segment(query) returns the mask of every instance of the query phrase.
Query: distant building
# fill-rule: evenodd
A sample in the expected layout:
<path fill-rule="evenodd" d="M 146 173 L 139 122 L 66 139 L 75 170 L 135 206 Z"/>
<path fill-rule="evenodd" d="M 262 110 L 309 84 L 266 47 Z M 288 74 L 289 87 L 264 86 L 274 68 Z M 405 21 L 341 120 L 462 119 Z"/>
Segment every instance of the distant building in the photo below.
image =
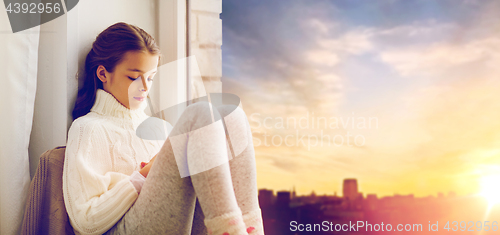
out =
<path fill-rule="evenodd" d="M 376 201 L 378 197 L 377 196 L 376 194 L 367 194 L 367 198 L 365 198 L 369 201 Z"/>
<path fill-rule="evenodd" d="M 357 181 L 356 179 L 344 179 L 343 184 L 343 197 L 348 200 L 353 201 L 359 198 L 358 188 Z"/>
<path fill-rule="evenodd" d="M 290 203 L 290 199 L 291 193 L 288 191 L 279 191 L 278 193 L 277 191 L 277 195 L 276 206 L 279 208 L 288 208 Z"/>
<path fill-rule="evenodd" d="M 374 210 L 377 209 L 377 201 L 378 199 L 376 194 L 367 194 L 366 201 L 366 208 L 370 210 Z"/>
<path fill-rule="evenodd" d="M 259 200 L 259 204 L 261 208 L 267 208 L 273 206 L 274 196 L 273 190 L 261 189 L 260 188 L 258 196 Z"/>
<path fill-rule="evenodd" d="M 343 184 L 343 189 L 344 209 L 351 210 L 358 210 L 362 209 L 363 199 L 363 194 L 359 192 L 358 191 L 358 187 L 357 180 L 355 179 L 344 179 Z"/>

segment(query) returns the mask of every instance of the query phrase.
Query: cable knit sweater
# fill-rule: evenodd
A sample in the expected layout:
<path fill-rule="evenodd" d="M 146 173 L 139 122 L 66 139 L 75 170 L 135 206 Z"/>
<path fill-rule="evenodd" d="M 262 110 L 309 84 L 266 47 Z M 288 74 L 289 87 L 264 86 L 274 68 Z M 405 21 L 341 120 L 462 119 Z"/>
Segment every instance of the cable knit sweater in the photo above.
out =
<path fill-rule="evenodd" d="M 136 133 L 137 127 L 149 117 L 143 112 L 147 105 L 145 101 L 139 109 L 131 110 L 120 104 L 113 96 L 102 89 L 98 89 L 95 102 L 90 112 L 86 115 L 74 120 L 69 130 L 65 158 L 63 176 L 63 191 L 65 205 L 72 225 L 76 234 L 102 234 L 111 228 L 127 211 L 133 204 L 139 195 L 131 181 L 132 172 L 140 170 L 140 162 L 147 162 L 158 153 L 164 142 L 164 138 L 159 140 L 147 140 L 139 138 Z M 150 128 L 160 132 L 165 129 L 166 132 L 156 134 L 166 137 L 172 126 L 167 122 L 160 120 L 161 125 L 165 128 Z"/>

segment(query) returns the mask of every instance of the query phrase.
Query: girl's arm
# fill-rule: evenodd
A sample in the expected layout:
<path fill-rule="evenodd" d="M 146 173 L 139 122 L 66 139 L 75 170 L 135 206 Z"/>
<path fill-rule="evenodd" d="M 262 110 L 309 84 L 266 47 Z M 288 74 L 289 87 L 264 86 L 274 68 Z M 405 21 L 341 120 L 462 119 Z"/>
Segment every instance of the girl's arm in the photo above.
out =
<path fill-rule="evenodd" d="M 110 171 L 107 160 L 111 159 L 105 133 L 103 127 L 98 123 L 86 122 L 77 119 L 72 125 L 69 130 L 63 174 L 63 188 L 64 200 L 71 224 L 75 230 L 82 234 L 102 234 L 111 228 L 126 212 L 132 205 L 137 198 L 138 194 L 128 175 L 116 172 Z"/>
<path fill-rule="evenodd" d="M 136 189 L 139 195 L 145 180 L 148 174 L 152 164 L 153 163 L 155 158 L 156 158 L 156 154 L 150 161 L 149 163 L 142 162 L 141 165 L 141 170 L 139 171 L 134 171 L 134 173 L 132 174 L 130 179 Z"/>

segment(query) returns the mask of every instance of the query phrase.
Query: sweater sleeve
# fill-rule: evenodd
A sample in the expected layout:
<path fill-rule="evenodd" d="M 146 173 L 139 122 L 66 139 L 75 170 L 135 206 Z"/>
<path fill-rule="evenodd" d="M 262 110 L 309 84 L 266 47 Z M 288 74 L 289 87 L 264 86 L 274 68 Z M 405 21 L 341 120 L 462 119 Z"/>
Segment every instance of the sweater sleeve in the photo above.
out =
<path fill-rule="evenodd" d="M 130 177 L 130 181 L 131 181 L 135 188 L 139 195 L 146 178 L 138 171 L 134 171 Z"/>
<path fill-rule="evenodd" d="M 108 151 L 103 151 L 109 143 L 107 143 L 101 132 L 98 125 L 88 125 L 88 123 L 83 124 L 75 120 L 69 130 L 65 158 L 63 174 L 63 186 L 64 200 L 69 217 L 73 228 L 81 234 L 102 234 L 111 228 L 126 212 L 130 208 L 137 198 L 138 194 L 128 175 L 107 170 L 107 166 L 102 160 L 107 158 Z"/>

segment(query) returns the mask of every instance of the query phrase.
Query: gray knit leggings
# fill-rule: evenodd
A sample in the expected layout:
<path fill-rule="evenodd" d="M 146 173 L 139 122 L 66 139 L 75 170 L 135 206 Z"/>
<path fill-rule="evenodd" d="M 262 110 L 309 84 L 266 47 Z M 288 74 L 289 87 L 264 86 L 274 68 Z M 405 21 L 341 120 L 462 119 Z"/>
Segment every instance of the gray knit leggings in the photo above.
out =
<path fill-rule="evenodd" d="M 174 127 L 157 156 L 143 186 L 140 194 L 136 201 L 128 211 L 106 234 L 173 234 L 178 235 L 191 234 L 195 206 L 197 196 L 205 218 L 211 218 L 228 212 L 238 206 L 243 214 L 259 208 L 257 190 L 255 156 L 250 127 L 246 115 L 242 109 L 238 107 L 225 105 L 216 108 L 207 102 L 198 102 L 187 107 Z M 210 164 L 208 156 L 215 156 L 217 162 L 225 158 L 225 163 L 202 171 L 190 172 L 191 168 L 200 169 Z M 189 133 L 186 137 L 175 140 L 175 136 L 184 133 Z M 220 142 L 224 144 L 227 152 L 213 146 L 220 146 Z M 214 119 L 218 123 L 206 128 Z M 225 135 L 220 136 L 221 130 L 224 134 L 224 129 L 228 131 Z M 184 177 L 187 171 L 190 176 Z M 197 130 L 197 134 L 193 134 L 193 130 Z M 220 152 L 224 152 L 225 156 L 221 156 Z"/>

